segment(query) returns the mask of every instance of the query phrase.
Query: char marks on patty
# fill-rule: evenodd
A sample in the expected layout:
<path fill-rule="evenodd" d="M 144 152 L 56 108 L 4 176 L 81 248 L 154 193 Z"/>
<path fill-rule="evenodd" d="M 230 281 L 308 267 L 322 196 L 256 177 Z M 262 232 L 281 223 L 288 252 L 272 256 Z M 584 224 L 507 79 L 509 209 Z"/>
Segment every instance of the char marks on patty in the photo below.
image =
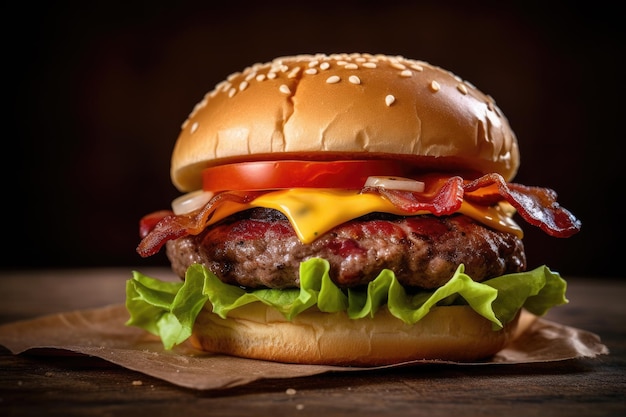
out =
<path fill-rule="evenodd" d="M 174 272 L 183 278 L 187 268 L 194 263 L 202 263 L 224 282 L 250 288 L 286 288 L 299 286 L 299 263 L 313 257 L 320 257 L 330 261 L 330 277 L 341 288 L 359 287 L 376 278 L 382 269 L 391 269 L 404 287 L 437 288 L 449 280 L 460 263 L 465 264 L 465 272 L 478 282 L 507 273 L 525 271 L 526 261 L 522 241 L 513 235 L 488 228 L 466 216 L 460 214 L 440 217 L 430 215 L 405 217 L 376 213 L 344 223 L 309 244 L 303 244 L 297 237 L 288 220 L 279 212 L 271 209 L 255 208 L 235 215 L 195 236 L 187 236 L 167 243 L 167 255 L 171 262 Z"/>

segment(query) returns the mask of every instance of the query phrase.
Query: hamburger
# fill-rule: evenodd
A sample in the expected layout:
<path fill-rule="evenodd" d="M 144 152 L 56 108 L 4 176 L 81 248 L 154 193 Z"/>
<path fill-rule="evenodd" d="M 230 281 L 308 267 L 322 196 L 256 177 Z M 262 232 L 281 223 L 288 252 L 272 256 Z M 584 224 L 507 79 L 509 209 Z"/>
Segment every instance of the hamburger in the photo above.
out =
<path fill-rule="evenodd" d="M 160 337 L 166 350 L 188 340 L 195 348 L 214 353 L 289 363 L 374 366 L 417 360 L 473 361 L 491 357 L 514 339 L 522 310 L 538 316 L 567 301 L 563 277 L 545 266 L 528 269 L 520 220 L 562 239 L 580 231 L 580 221 L 558 203 L 554 190 L 513 183 L 520 161 L 517 137 L 492 98 L 450 72 L 428 63 L 396 56 L 359 54 L 285 56 L 249 67 L 230 76 L 205 95 L 184 122 L 171 157 L 171 180 L 182 195 L 172 202 L 172 208 L 148 214 L 140 220 L 138 253 L 145 258 L 164 250 L 179 281 L 164 281 L 135 272 L 127 284 L 128 325 L 138 326 Z"/>

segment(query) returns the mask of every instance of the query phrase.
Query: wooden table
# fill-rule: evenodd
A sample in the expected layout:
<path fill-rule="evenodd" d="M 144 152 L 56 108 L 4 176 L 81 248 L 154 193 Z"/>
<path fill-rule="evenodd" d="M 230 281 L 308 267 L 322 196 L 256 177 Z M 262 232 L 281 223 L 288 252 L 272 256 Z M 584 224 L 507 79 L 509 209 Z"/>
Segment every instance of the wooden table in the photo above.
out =
<path fill-rule="evenodd" d="M 221 390 L 201 391 L 184 388 L 126 369 L 97 358 L 80 355 L 14 355 L 0 346 L 0 415 L 119 416 L 185 416 L 206 415 L 279 416 L 288 415 L 328 417 L 335 416 L 426 415 L 430 417 L 464 415 L 525 416 L 593 416 L 626 415 L 626 283 L 621 280 L 568 277 L 570 304 L 550 311 L 548 319 L 597 333 L 612 353 L 597 358 L 538 364 L 470 367 L 432 366 L 379 371 L 332 373 L 294 379 L 263 380 L 239 387 Z M 124 281 L 129 278 L 129 268 L 112 269 L 19 271 L 0 273 L 0 324 L 50 313 L 124 303 Z M 150 269 L 141 271 L 160 278 L 170 274 L 168 269 Z"/>

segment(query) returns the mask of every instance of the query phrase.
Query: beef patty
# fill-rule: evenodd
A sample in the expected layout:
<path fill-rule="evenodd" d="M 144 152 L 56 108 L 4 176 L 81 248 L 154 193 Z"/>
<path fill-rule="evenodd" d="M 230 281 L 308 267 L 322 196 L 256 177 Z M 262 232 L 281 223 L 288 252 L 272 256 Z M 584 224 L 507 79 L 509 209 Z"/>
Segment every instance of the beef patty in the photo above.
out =
<path fill-rule="evenodd" d="M 183 278 L 187 268 L 194 263 L 203 264 L 224 282 L 250 288 L 286 288 L 299 286 L 299 263 L 313 257 L 320 257 L 330 261 L 330 277 L 339 287 L 346 288 L 363 285 L 372 280 L 385 268 L 393 270 L 398 280 L 406 287 L 436 288 L 448 281 L 461 262 L 465 265 L 465 272 L 477 282 L 506 273 L 523 271 L 527 267 L 522 241 L 514 235 L 491 229 L 461 214 L 441 217 L 428 215 L 405 217 L 382 214 L 373 214 L 344 223 L 309 244 L 301 243 L 286 217 L 276 210 L 256 208 L 235 215 L 195 236 L 188 236 L 167 242 L 166 252 L 175 273 Z"/>

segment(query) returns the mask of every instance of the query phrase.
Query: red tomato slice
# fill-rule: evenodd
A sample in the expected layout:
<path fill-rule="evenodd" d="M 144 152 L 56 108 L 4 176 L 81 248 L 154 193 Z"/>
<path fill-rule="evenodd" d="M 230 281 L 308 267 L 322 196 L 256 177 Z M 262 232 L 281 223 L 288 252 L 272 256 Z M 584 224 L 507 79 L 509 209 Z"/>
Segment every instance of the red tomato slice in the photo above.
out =
<path fill-rule="evenodd" d="M 236 163 L 206 168 L 203 172 L 203 190 L 217 192 L 226 191 L 287 189 L 300 187 L 311 188 L 361 189 L 369 176 L 404 176 L 408 175 L 408 168 L 403 164 L 397 161 L 387 160 L 362 160 L 318 161 L 281 160 L 277 161 L 259 161 Z"/>

